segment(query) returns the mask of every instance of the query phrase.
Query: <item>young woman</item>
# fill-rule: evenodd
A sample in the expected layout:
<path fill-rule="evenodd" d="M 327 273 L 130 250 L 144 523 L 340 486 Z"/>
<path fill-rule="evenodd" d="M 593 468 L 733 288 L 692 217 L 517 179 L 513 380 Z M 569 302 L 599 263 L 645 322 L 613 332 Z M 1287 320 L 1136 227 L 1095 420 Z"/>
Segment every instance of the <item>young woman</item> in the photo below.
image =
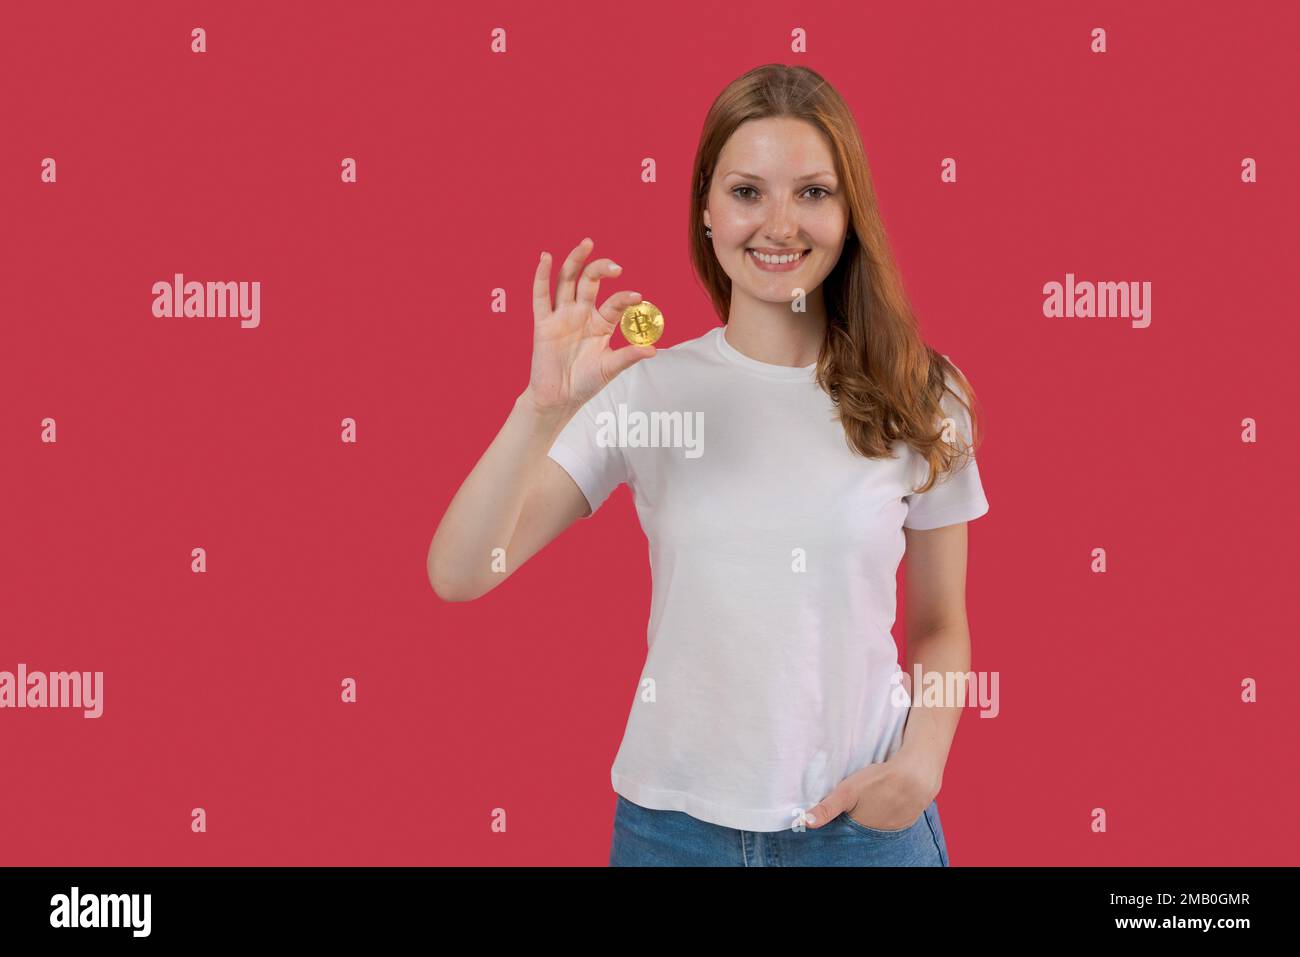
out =
<path fill-rule="evenodd" d="M 971 654 L 964 599 L 968 522 L 989 510 L 975 462 L 975 396 L 957 366 L 923 342 L 888 248 L 860 135 L 844 101 L 818 74 L 806 68 L 767 65 L 750 71 L 723 90 L 706 118 L 694 166 L 688 243 L 695 268 L 723 325 L 669 348 L 608 346 L 613 331 L 639 293 L 621 290 L 596 306 L 599 284 L 621 272 L 608 258 L 587 261 L 594 244 L 586 238 L 565 258 L 551 302 L 549 254 L 543 253 L 534 277 L 534 343 L 530 379 L 498 435 L 460 487 L 435 533 L 427 559 L 430 583 L 444 600 L 470 600 L 494 588 L 577 519 L 591 516 L 619 483 L 628 482 L 649 547 L 653 587 L 646 663 L 611 776 L 617 800 L 610 864 L 686 865 L 941 865 L 949 861 L 935 801 L 961 705 L 913 703 L 891 634 L 896 609 L 896 571 L 905 551 L 909 671 L 967 673 Z M 664 413 L 648 435 L 626 426 L 639 414 Z M 494 571 L 489 555 L 504 542 L 506 572 Z"/>

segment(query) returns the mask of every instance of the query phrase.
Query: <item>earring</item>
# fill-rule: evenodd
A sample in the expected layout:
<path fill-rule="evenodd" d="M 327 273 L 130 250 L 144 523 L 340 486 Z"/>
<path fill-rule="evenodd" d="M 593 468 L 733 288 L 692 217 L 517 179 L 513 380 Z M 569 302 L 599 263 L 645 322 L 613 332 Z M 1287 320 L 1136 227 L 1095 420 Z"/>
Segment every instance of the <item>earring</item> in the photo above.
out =
<path fill-rule="evenodd" d="M 711 227 L 706 225 L 705 234 L 707 238 L 711 238 L 712 234 Z"/>

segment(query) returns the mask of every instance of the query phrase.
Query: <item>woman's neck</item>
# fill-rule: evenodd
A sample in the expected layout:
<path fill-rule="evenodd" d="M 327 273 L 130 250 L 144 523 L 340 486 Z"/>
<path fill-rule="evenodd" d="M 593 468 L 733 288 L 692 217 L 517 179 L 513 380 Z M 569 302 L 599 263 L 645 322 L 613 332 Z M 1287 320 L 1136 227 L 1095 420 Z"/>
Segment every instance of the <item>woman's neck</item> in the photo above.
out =
<path fill-rule="evenodd" d="M 807 312 L 796 312 L 790 304 L 767 302 L 733 294 L 724 335 L 728 344 L 743 354 L 760 362 L 800 368 L 816 363 L 824 340 L 827 323 L 823 299 L 819 288 L 806 299 Z"/>

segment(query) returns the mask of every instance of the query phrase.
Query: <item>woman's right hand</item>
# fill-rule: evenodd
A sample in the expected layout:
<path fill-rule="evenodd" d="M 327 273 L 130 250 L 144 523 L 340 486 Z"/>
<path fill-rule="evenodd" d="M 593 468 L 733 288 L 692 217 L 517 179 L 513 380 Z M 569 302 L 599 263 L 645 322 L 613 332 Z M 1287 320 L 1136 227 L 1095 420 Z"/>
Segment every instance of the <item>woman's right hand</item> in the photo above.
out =
<path fill-rule="evenodd" d="M 608 343 L 625 310 L 642 299 L 638 293 L 623 290 L 610 296 L 598 309 L 594 304 L 601 279 L 618 275 L 622 268 L 608 259 L 597 259 L 582 267 L 594 244 L 586 237 L 567 257 L 559 273 L 554 307 L 550 291 L 550 254 L 543 252 L 535 272 L 533 297 L 534 317 L 534 339 L 530 379 L 526 392 L 539 411 L 574 412 L 625 369 L 658 351 L 652 346 L 629 346 L 613 351 Z"/>

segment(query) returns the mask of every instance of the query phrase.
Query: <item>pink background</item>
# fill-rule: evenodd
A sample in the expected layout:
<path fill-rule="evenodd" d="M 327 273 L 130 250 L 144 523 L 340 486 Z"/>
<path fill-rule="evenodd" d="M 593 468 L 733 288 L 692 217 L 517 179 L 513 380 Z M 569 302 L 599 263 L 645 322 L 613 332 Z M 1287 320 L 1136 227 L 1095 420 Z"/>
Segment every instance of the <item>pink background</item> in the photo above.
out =
<path fill-rule="evenodd" d="M 980 467 L 992 511 L 970 527 L 969 611 L 976 669 L 1001 672 L 1001 715 L 964 715 L 938 800 L 953 864 L 1297 864 L 1296 800 L 1295 439 L 1296 8 L 1292 3 L 701 4 L 631 5 L 260 3 L 7 4 L 0 33 L 3 367 L 0 371 L 0 670 L 103 670 L 104 717 L 59 710 L 0 711 L 0 864 L 605 864 L 614 805 L 608 777 L 644 658 L 650 583 L 644 542 L 626 486 L 482 601 L 442 604 L 426 581 L 425 552 L 441 514 L 528 381 L 531 272 L 542 248 L 561 259 L 585 234 L 625 268 L 621 282 L 664 308 L 669 346 L 717 324 L 685 254 L 689 170 L 705 111 L 725 83 L 761 62 L 807 64 L 836 84 L 859 120 L 891 239 L 927 339 L 967 372 L 988 416 Z M 261 281 L 262 322 L 153 318 L 151 285 L 178 272 L 195 281 Z M 1044 318 L 1042 285 L 1077 279 L 1152 282 L 1153 322 Z M 358 679 L 358 704 L 339 703 L 339 681 Z M 340 159 L 357 158 L 359 183 L 340 183 Z M 1089 52 L 1092 27 L 1107 28 L 1109 53 Z M 809 53 L 789 52 L 791 28 L 808 30 Z M 357 418 L 359 443 L 340 443 L 340 420 Z M 1239 441 L 1243 417 L 1259 421 L 1258 445 Z M 189 52 L 192 27 L 207 28 L 208 53 Z M 488 52 L 493 27 L 508 30 L 508 53 Z M 38 440 L 44 416 L 58 420 L 58 444 Z M 1093 547 L 1108 550 L 1108 574 L 1088 570 Z M 1259 681 L 1259 703 L 1239 702 L 1245 676 Z M 958 183 L 940 183 L 940 161 L 958 159 Z M 58 184 L 39 181 L 44 156 L 58 160 Z M 1107 809 L 1109 832 L 1090 832 L 1091 808 Z M 1259 183 L 1239 181 L 1245 156 L 1258 160 Z M 208 550 L 207 574 L 189 571 L 193 547 Z M 190 833 L 193 807 L 208 811 L 208 833 Z M 657 159 L 658 182 L 640 182 L 642 157 Z M 493 288 L 508 291 L 508 313 L 488 310 Z M 506 834 L 488 828 L 495 807 L 508 813 Z"/>

